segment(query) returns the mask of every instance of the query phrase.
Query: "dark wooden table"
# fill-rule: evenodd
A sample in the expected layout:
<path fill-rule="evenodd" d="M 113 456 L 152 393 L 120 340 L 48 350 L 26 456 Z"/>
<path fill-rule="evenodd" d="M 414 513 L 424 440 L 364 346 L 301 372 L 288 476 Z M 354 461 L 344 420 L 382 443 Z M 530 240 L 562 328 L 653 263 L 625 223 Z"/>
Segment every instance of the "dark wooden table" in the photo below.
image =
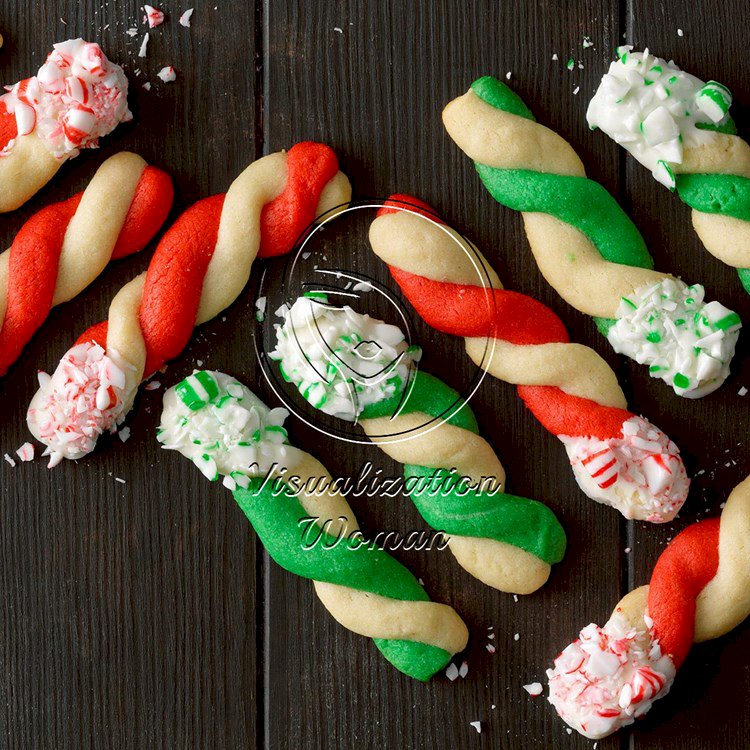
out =
<path fill-rule="evenodd" d="M 170 20 L 152 33 L 147 60 L 138 59 L 140 13 L 134 1 L 0 2 L 0 71 L 8 84 L 35 71 L 54 41 L 79 35 L 101 42 L 108 54 L 128 68 L 135 121 L 63 169 L 53 183 L 23 209 L 0 220 L 5 245 L 31 212 L 82 187 L 104 157 L 126 147 L 172 172 L 178 195 L 174 213 L 200 197 L 224 190 L 247 162 L 303 139 L 320 139 L 334 146 L 360 197 L 407 191 L 432 203 L 485 252 L 508 287 L 531 294 L 558 311 L 577 340 L 595 347 L 616 370 L 630 402 L 679 441 L 690 471 L 703 470 L 678 521 L 661 528 L 624 522 L 616 512 L 587 500 L 576 486 L 560 445 L 526 412 L 512 387 L 488 378 L 472 401 L 482 428 L 507 466 L 510 491 L 544 500 L 558 513 L 569 535 L 569 551 L 545 589 L 518 602 L 475 581 L 445 551 L 397 553 L 424 581 L 434 598 L 454 604 L 472 632 L 467 678 L 451 683 L 441 674 L 426 686 L 399 675 L 368 641 L 339 628 L 321 607 L 308 583 L 285 573 L 269 560 L 226 490 L 207 482 L 179 455 L 161 453 L 154 438 L 162 391 L 142 392 L 130 421 L 133 435 L 127 443 L 105 441 L 91 459 L 48 472 L 42 460 L 12 468 L 0 460 L 0 746 L 10 748 L 295 748 L 592 747 L 565 727 L 542 697 L 532 701 L 520 686 L 543 677 L 551 657 L 589 621 L 603 622 L 622 592 L 646 581 L 663 545 L 687 523 L 714 513 L 750 467 L 746 449 L 750 400 L 737 394 L 750 380 L 747 332 L 741 339 L 731 377 L 721 391 L 696 403 L 678 399 L 637 365 L 615 356 L 589 319 L 571 309 L 543 282 L 532 260 L 518 215 L 496 206 L 440 125 L 440 109 L 481 73 L 506 74 L 538 117 L 573 142 L 592 176 L 617 195 L 647 237 L 658 267 L 705 284 L 709 292 L 750 320 L 750 304 L 734 273 L 704 252 L 689 225 L 689 212 L 603 136 L 589 133 L 583 118 L 587 102 L 616 46 L 625 38 L 731 87 L 735 95 L 734 116 L 745 135 L 750 121 L 747 28 L 750 17 L 745 2 L 609 0 L 486 2 L 323 2 L 198 0 L 190 31 L 176 23 L 185 5 L 163 2 Z M 749 628 L 746 623 L 722 639 L 694 648 L 672 691 L 636 729 L 598 743 L 598 748 L 747 748 L 750 744 Z M 27 437 L 23 420 L 38 368 L 50 369 L 84 327 L 102 318 L 117 287 L 147 266 L 148 252 L 114 265 L 78 299 L 57 310 L 1 385 L 0 453 L 13 452 Z M 160 380 L 170 386 L 201 361 L 242 378 L 275 405 L 253 355 L 254 284 L 224 316 L 205 325 Z M 399 469 L 370 446 L 346 446 L 290 421 L 293 442 L 312 448 L 334 474 L 349 475 L 369 459 L 396 477 Z M 427 368 L 457 386 L 471 373 L 461 345 L 415 322 Z M 368 250 L 363 220 L 327 243 L 350 267 L 392 285 L 384 268 Z M 353 505 L 366 528 L 417 529 L 425 527 L 409 502 L 383 499 Z M 168 63 L 177 67 L 178 81 L 164 86 L 154 75 Z M 494 626 L 496 654 L 485 650 L 487 626 Z M 569 73 L 563 64 L 571 55 L 585 64 Z M 586 34 L 595 47 L 581 49 Z M 469 724 L 481 720 L 481 736 Z"/>

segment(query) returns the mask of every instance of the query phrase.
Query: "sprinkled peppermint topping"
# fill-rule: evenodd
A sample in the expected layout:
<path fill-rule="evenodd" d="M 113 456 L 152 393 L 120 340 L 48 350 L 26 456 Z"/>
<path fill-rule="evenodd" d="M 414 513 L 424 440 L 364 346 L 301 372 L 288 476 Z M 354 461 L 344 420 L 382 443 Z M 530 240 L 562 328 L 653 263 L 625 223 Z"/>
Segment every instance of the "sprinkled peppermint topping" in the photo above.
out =
<path fill-rule="evenodd" d="M 611 327 L 607 335 L 614 349 L 649 367 L 651 376 L 664 380 L 679 395 L 691 398 L 699 398 L 717 389 L 727 378 L 742 323 L 738 315 L 716 301 L 704 303 L 704 288 L 700 285 L 688 286 L 678 279 L 665 278 L 659 283 L 641 288 L 620 302 L 617 323 Z"/>
<path fill-rule="evenodd" d="M 732 98 L 728 89 L 715 81 L 707 83 L 681 70 L 673 63 L 651 55 L 647 49 L 641 53 L 632 51 L 632 45 L 618 47 L 616 61 L 611 63 L 588 107 L 587 120 L 592 129 L 599 128 L 630 152 L 639 161 L 652 171 L 653 177 L 673 190 L 675 166 L 683 162 L 683 147 L 693 147 L 707 142 L 715 136 L 710 130 L 726 121 Z"/>
<path fill-rule="evenodd" d="M 269 409 L 243 384 L 226 374 L 212 371 L 198 371 L 165 392 L 163 402 L 163 411 L 156 437 L 164 449 L 175 450 L 193 461 L 205 476 L 213 481 L 224 475 L 224 485 L 233 490 L 238 486 L 247 487 L 251 476 L 262 476 L 278 465 L 288 465 L 287 453 L 294 450 L 287 444 L 287 433 L 282 425 L 288 414 L 287 410 L 280 408 Z"/>
<path fill-rule="evenodd" d="M 171 66 L 165 66 L 156 74 L 164 83 L 176 81 L 176 74 L 175 69 Z"/>
<path fill-rule="evenodd" d="M 578 639 L 564 649 L 554 660 L 554 668 L 547 670 L 550 692 L 549 701 L 568 725 L 589 739 L 600 739 L 631 723 L 648 711 L 655 700 L 667 694 L 674 679 L 675 667 L 669 656 L 664 656 L 648 625 L 640 630 L 631 628 L 623 616 L 617 614 L 602 628 L 592 623 L 581 631 Z"/>
<path fill-rule="evenodd" d="M 15 468 L 16 464 L 15 460 L 7 453 L 5 453 L 3 457 L 6 462 L 8 463 L 11 468 Z"/>
<path fill-rule="evenodd" d="M 154 28 L 162 24 L 165 19 L 165 14 L 159 9 L 149 5 L 144 5 L 145 15 L 143 19 L 143 23 L 148 23 L 149 28 Z"/>
<path fill-rule="evenodd" d="M 481 734 L 482 730 L 481 723 L 480 721 L 472 721 L 468 723 L 475 729 L 477 733 Z"/>
<path fill-rule="evenodd" d="M 179 19 L 179 24 L 184 27 L 189 28 L 191 25 L 191 17 L 195 9 L 190 8 L 181 15 Z"/>
<path fill-rule="evenodd" d="M 366 406 L 391 397 L 407 383 L 409 370 L 422 354 L 418 347 L 409 347 L 401 330 L 397 327 L 358 313 L 348 306 L 336 307 L 328 304 L 325 297 L 299 297 L 290 308 L 285 305 L 276 313 L 285 320 L 283 325 L 276 325 L 277 344 L 270 357 L 280 363 L 281 374 L 287 382 L 292 382 L 308 402 L 324 412 L 353 422 Z"/>
<path fill-rule="evenodd" d="M 140 58 L 145 58 L 147 55 L 147 49 L 150 36 L 148 32 L 144 34 L 144 36 L 141 45 L 139 49 L 138 56 Z"/>
<path fill-rule="evenodd" d="M 627 518 L 662 523 L 672 520 L 683 505 L 688 493 L 689 481 L 677 447 L 662 431 L 641 417 L 634 416 L 623 423 L 621 437 L 604 439 L 561 436 L 578 483 L 586 494 L 593 499 L 616 508 Z"/>
<path fill-rule="evenodd" d="M 132 117 L 127 105 L 128 82 L 121 67 L 109 61 L 98 44 L 86 42 L 82 39 L 74 39 L 56 44 L 36 75 L 5 88 L 9 91 L 0 98 L 4 102 L 8 112 L 15 115 L 19 137 L 35 132 L 57 158 L 73 158 L 81 148 L 97 148 L 99 138 L 111 132 L 119 123 L 129 121 Z M 12 147 L 10 143 L 0 155 L 8 153 Z"/>
<path fill-rule="evenodd" d="M 19 447 L 16 451 L 16 453 L 20 461 L 24 462 L 28 462 L 33 460 L 35 453 L 35 448 L 33 444 L 29 442 L 25 442 L 24 444 Z"/>
<path fill-rule="evenodd" d="M 27 415 L 27 423 L 32 434 L 47 447 L 42 455 L 50 457 L 48 467 L 53 469 L 63 458 L 78 459 L 93 451 L 99 435 L 108 430 L 113 433 L 123 410 L 122 396 L 126 383 L 125 373 L 105 352 L 99 344 L 83 343 L 75 346 L 66 353 L 52 376 L 40 371 L 38 376 L 40 388 L 32 399 Z"/>

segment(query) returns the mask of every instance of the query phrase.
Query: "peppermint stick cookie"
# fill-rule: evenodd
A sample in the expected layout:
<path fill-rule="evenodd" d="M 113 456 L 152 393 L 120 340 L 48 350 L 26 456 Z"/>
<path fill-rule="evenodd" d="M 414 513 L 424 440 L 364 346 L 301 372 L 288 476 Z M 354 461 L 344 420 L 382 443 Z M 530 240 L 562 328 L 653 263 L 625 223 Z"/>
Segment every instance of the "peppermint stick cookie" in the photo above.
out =
<path fill-rule="evenodd" d="M 431 601 L 420 583 L 403 565 L 363 537 L 350 507 L 325 468 L 313 456 L 288 444 L 283 422 L 288 413 L 284 408 L 269 409 L 245 385 L 220 372 L 198 371 L 165 393 L 161 423 L 157 435 L 164 448 L 174 450 L 193 460 L 207 478 L 214 481 L 221 475 L 274 561 L 290 573 L 312 580 L 318 597 L 334 619 L 353 632 L 370 637 L 387 660 L 403 673 L 420 680 L 428 680 L 467 645 L 468 631 L 458 614 L 449 606 Z"/>
<path fill-rule="evenodd" d="M 408 196 L 391 196 L 391 205 L 381 209 L 370 229 L 370 243 L 375 253 L 388 264 L 391 274 L 418 313 L 431 326 L 447 334 L 465 337 L 467 354 L 478 365 L 497 378 L 517 385 L 519 394 L 536 418 L 564 443 L 577 482 L 588 497 L 616 508 L 627 518 L 657 522 L 672 521 L 687 497 L 689 481 L 677 447 L 660 429 L 630 411 L 613 371 L 594 350 L 571 342 L 562 321 L 547 307 L 528 296 L 503 289 L 498 276 L 477 249 L 443 224 L 428 205 Z"/>
<path fill-rule="evenodd" d="M 78 155 L 81 149 L 97 147 L 99 137 L 109 134 L 119 124 L 133 119 L 127 104 L 128 82 L 121 67 L 109 61 L 98 44 L 73 39 L 56 44 L 36 75 L 8 87 L 8 92 L 0 97 L 0 185 L 0 212 L 12 211 L 23 204 L 49 181 L 65 161 Z"/>
<path fill-rule="evenodd" d="M 739 625 L 750 613 L 750 479 L 746 479 L 730 494 L 720 518 L 705 520 L 687 527 L 668 546 L 658 559 L 649 584 L 633 591 L 622 599 L 603 628 L 591 623 L 581 631 L 578 638 L 554 659 L 554 668 L 548 670 L 550 701 L 567 724 L 592 740 L 604 737 L 644 715 L 655 701 L 668 693 L 678 669 L 684 661 L 693 643 L 718 638 Z"/>
<path fill-rule="evenodd" d="M 10 249 L 0 255 L 0 375 L 4 375 L 20 355 L 23 348 L 47 317 L 51 308 L 77 296 L 102 272 L 109 261 L 127 256 L 144 248 L 163 224 L 172 205 L 173 191 L 171 180 L 165 172 L 150 166 L 137 154 L 122 152 L 107 159 L 98 169 L 85 191 L 40 210 L 25 223 L 15 238 Z"/>
<path fill-rule="evenodd" d="M 695 230 L 708 251 L 720 260 L 736 269 L 746 291 L 750 292 L 750 146 L 736 134 L 736 127 L 729 113 L 733 95 L 726 87 L 715 81 L 705 82 L 679 69 L 674 63 L 651 55 L 647 49 L 642 53 L 632 51 L 632 45 L 618 47 L 616 61 L 612 62 L 588 108 L 587 117 L 590 128 L 601 130 L 623 147 L 652 172 L 653 177 L 672 191 L 676 189 L 681 199 L 693 209 L 692 220 Z"/>
<path fill-rule="evenodd" d="M 103 431 L 114 431 L 129 412 L 140 383 L 182 352 L 196 326 L 213 318 L 233 303 L 248 281 L 255 256 L 268 257 L 289 252 L 299 236 L 317 216 L 349 201 L 352 192 L 347 178 L 339 170 L 335 154 L 325 145 L 307 142 L 298 144 L 288 151 L 271 154 L 251 164 L 234 180 L 227 193 L 201 200 L 185 211 L 163 236 L 146 272 L 124 286 L 111 302 L 108 321 L 88 329 L 64 356 L 52 377 L 40 372 L 40 387 L 30 405 L 26 419 L 33 435 L 46 445 L 51 468 L 64 458 L 79 459 L 91 452 Z"/>
<path fill-rule="evenodd" d="M 355 312 L 350 306 L 334 307 L 321 295 L 298 298 L 291 307 L 281 307 L 284 325 L 277 325 L 277 346 L 270 356 L 279 362 L 281 372 L 315 408 L 348 421 L 357 420 L 371 441 L 404 467 L 405 489 L 428 525 L 449 535 L 449 547 L 461 566 L 481 581 L 500 590 L 520 594 L 532 593 L 548 580 L 551 564 L 561 561 L 565 548 L 565 533 L 553 513 L 542 503 L 504 493 L 505 471 L 490 445 L 479 435 L 475 416 L 458 394 L 436 378 L 415 369 L 420 350 L 407 347 L 400 328 Z"/>
<path fill-rule="evenodd" d="M 522 100 L 503 83 L 489 76 L 476 80 L 469 91 L 445 107 L 442 120 L 450 136 L 473 161 L 484 184 L 498 203 L 522 212 L 527 237 L 542 275 L 571 306 L 595 318 L 599 330 L 606 335 L 615 350 L 649 367 L 650 374 L 667 382 L 677 394 L 695 399 L 716 390 L 727 378 L 741 323 L 739 316 L 716 301 L 706 303 L 701 285 L 689 286 L 667 274 L 652 270 L 653 262 L 641 235 L 619 205 L 601 185 L 586 177 L 583 165 L 571 146 L 561 137 L 537 122 Z"/>

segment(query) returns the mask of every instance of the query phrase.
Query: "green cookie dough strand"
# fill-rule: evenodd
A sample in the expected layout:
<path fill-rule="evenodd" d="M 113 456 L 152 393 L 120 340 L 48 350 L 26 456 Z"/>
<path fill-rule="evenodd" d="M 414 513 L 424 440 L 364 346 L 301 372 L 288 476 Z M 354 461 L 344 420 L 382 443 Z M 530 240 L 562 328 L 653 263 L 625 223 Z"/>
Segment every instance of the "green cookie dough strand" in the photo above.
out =
<path fill-rule="evenodd" d="M 548 214 L 576 228 L 586 236 L 605 260 L 618 264 L 653 269 L 653 260 L 639 231 L 614 198 L 598 183 L 585 177 L 552 174 L 520 169 L 500 169 L 475 162 L 475 166 L 482 181 L 495 200 L 511 209 L 523 212 L 536 212 Z M 485 76 L 472 83 L 472 91 L 485 102 L 497 109 L 534 121 L 534 116 L 519 96 L 502 82 L 490 76 Z M 598 328 L 604 335 L 616 321 L 606 318 L 594 318 Z"/>
<path fill-rule="evenodd" d="M 236 489 L 233 493 L 236 501 L 251 523 L 266 549 L 277 564 L 293 574 L 312 580 L 335 584 L 403 601 L 429 601 L 429 597 L 417 580 L 406 568 L 380 548 L 355 540 L 340 540 L 322 531 L 320 539 L 314 544 L 306 545 L 300 521 L 309 517 L 290 488 L 285 484 L 283 492 L 260 479 L 252 479 L 247 489 Z M 399 670 L 416 679 L 426 681 L 448 664 L 452 655 L 442 648 L 414 641 L 374 638 L 374 642 L 385 658 Z"/>
<path fill-rule="evenodd" d="M 491 493 L 459 483 L 459 479 L 446 468 L 439 469 L 408 464 L 403 467 L 411 498 L 418 510 L 432 528 L 440 529 L 451 535 L 494 539 L 522 549 L 550 565 L 562 560 L 566 545 L 564 530 L 552 511 L 540 502 L 504 493 Z M 434 376 L 418 371 L 412 381 L 410 391 L 398 414 L 425 413 L 436 419 L 443 419 L 455 426 L 478 435 L 478 428 L 474 414 L 456 392 Z M 391 415 L 401 400 L 397 398 L 366 407 L 361 418 L 366 419 Z"/>

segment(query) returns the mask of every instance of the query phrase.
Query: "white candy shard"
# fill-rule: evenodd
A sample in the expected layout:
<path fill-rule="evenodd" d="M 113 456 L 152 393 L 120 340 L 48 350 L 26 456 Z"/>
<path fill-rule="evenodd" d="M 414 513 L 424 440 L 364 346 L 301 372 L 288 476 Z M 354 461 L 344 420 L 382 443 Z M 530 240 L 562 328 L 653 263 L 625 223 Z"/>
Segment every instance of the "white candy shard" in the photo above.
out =
<path fill-rule="evenodd" d="M 287 433 L 282 424 L 289 413 L 283 408 L 268 409 L 246 386 L 223 372 L 208 372 L 218 389 L 213 395 L 201 390 L 207 400 L 192 403 L 192 408 L 181 399 L 178 391 L 179 385 L 169 389 L 164 393 L 161 421 L 156 437 L 164 449 L 175 450 L 193 461 L 208 479 L 214 481 L 222 474 L 226 477 L 224 483 L 228 488 L 247 487 L 251 476 L 263 476 L 277 466 L 290 466 L 290 457 L 297 451 L 287 444 Z M 199 381 L 193 376 L 188 379 L 191 389 Z"/>
<path fill-rule="evenodd" d="M 643 418 L 635 416 L 623 423 L 621 437 L 606 440 L 590 437 L 559 436 L 566 448 L 577 482 L 588 497 L 618 509 L 626 518 L 662 523 L 673 519 L 686 500 L 690 483 L 677 446 L 660 430 Z"/>
<path fill-rule="evenodd" d="M 191 27 L 191 23 L 190 19 L 194 11 L 193 7 L 187 10 L 180 16 L 179 21 L 180 25 L 187 28 Z"/>
<path fill-rule="evenodd" d="M 716 390 L 728 377 L 741 325 L 739 316 L 716 301 L 704 303 L 704 288 L 700 285 L 689 286 L 676 279 L 667 278 L 656 284 L 640 288 L 627 298 L 623 298 L 618 309 L 618 321 L 610 329 L 607 336 L 615 351 L 626 355 L 641 364 L 647 364 L 651 375 L 668 383 L 678 395 L 697 399 Z"/>
<path fill-rule="evenodd" d="M 176 81 L 176 74 L 175 69 L 171 66 L 165 66 L 156 74 L 164 83 Z"/>
<path fill-rule="evenodd" d="M 616 613 L 602 629 L 591 623 L 581 631 L 578 639 L 564 649 L 554 660 L 554 668 L 547 670 L 550 693 L 548 700 L 568 725 L 589 739 L 600 739 L 631 723 L 649 710 L 654 701 L 668 693 L 675 675 L 675 666 L 669 656 L 663 656 L 648 623 L 640 630 L 631 628 L 623 616 Z"/>
<path fill-rule="evenodd" d="M 19 137 L 35 132 L 57 158 L 73 158 L 82 148 L 97 148 L 99 138 L 111 132 L 119 124 L 133 119 L 127 105 L 128 82 L 121 67 L 108 60 L 98 44 L 87 42 L 80 38 L 57 43 L 35 76 L 16 83 L 0 98 L 9 113 L 14 114 Z M 6 155 L 13 148 L 9 143 L 0 155 Z"/>
<path fill-rule="evenodd" d="M 600 129 L 625 148 L 652 173 L 659 182 L 674 190 L 674 180 L 670 173 L 679 172 L 684 147 L 694 147 L 709 142 L 715 134 L 709 129 L 727 122 L 732 96 L 727 88 L 714 81 L 707 83 L 681 70 L 672 62 L 650 55 L 648 48 L 641 53 L 632 51 L 631 45 L 618 48 L 616 61 L 611 63 L 588 107 L 587 118 L 590 127 Z"/>
<path fill-rule="evenodd" d="M 543 691 L 543 685 L 539 682 L 534 682 L 529 684 L 523 685 L 523 689 L 530 695 L 534 697 L 541 695 Z"/>
<path fill-rule="evenodd" d="M 407 383 L 410 369 L 421 353 L 417 347 L 409 347 L 401 330 L 397 327 L 358 313 L 348 306 L 335 307 L 318 298 L 300 296 L 290 308 L 283 306 L 276 313 L 285 320 L 282 325 L 276 325 L 277 345 L 269 357 L 279 362 L 283 378 L 296 385 L 301 394 L 315 407 L 328 414 L 351 421 L 355 420 L 367 406 L 394 396 Z"/>
<path fill-rule="evenodd" d="M 19 447 L 16 451 L 20 461 L 24 462 L 28 462 L 34 459 L 35 452 L 35 448 L 33 444 L 29 442 L 25 442 L 24 444 Z"/>
<path fill-rule="evenodd" d="M 159 9 L 149 5 L 144 5 L 144 10 L 146 14 L 144 17 L 144 23 L 148 23 L 149 28 L 154 28 L 162 24 L 165 19 L 165 14 Z"/>

